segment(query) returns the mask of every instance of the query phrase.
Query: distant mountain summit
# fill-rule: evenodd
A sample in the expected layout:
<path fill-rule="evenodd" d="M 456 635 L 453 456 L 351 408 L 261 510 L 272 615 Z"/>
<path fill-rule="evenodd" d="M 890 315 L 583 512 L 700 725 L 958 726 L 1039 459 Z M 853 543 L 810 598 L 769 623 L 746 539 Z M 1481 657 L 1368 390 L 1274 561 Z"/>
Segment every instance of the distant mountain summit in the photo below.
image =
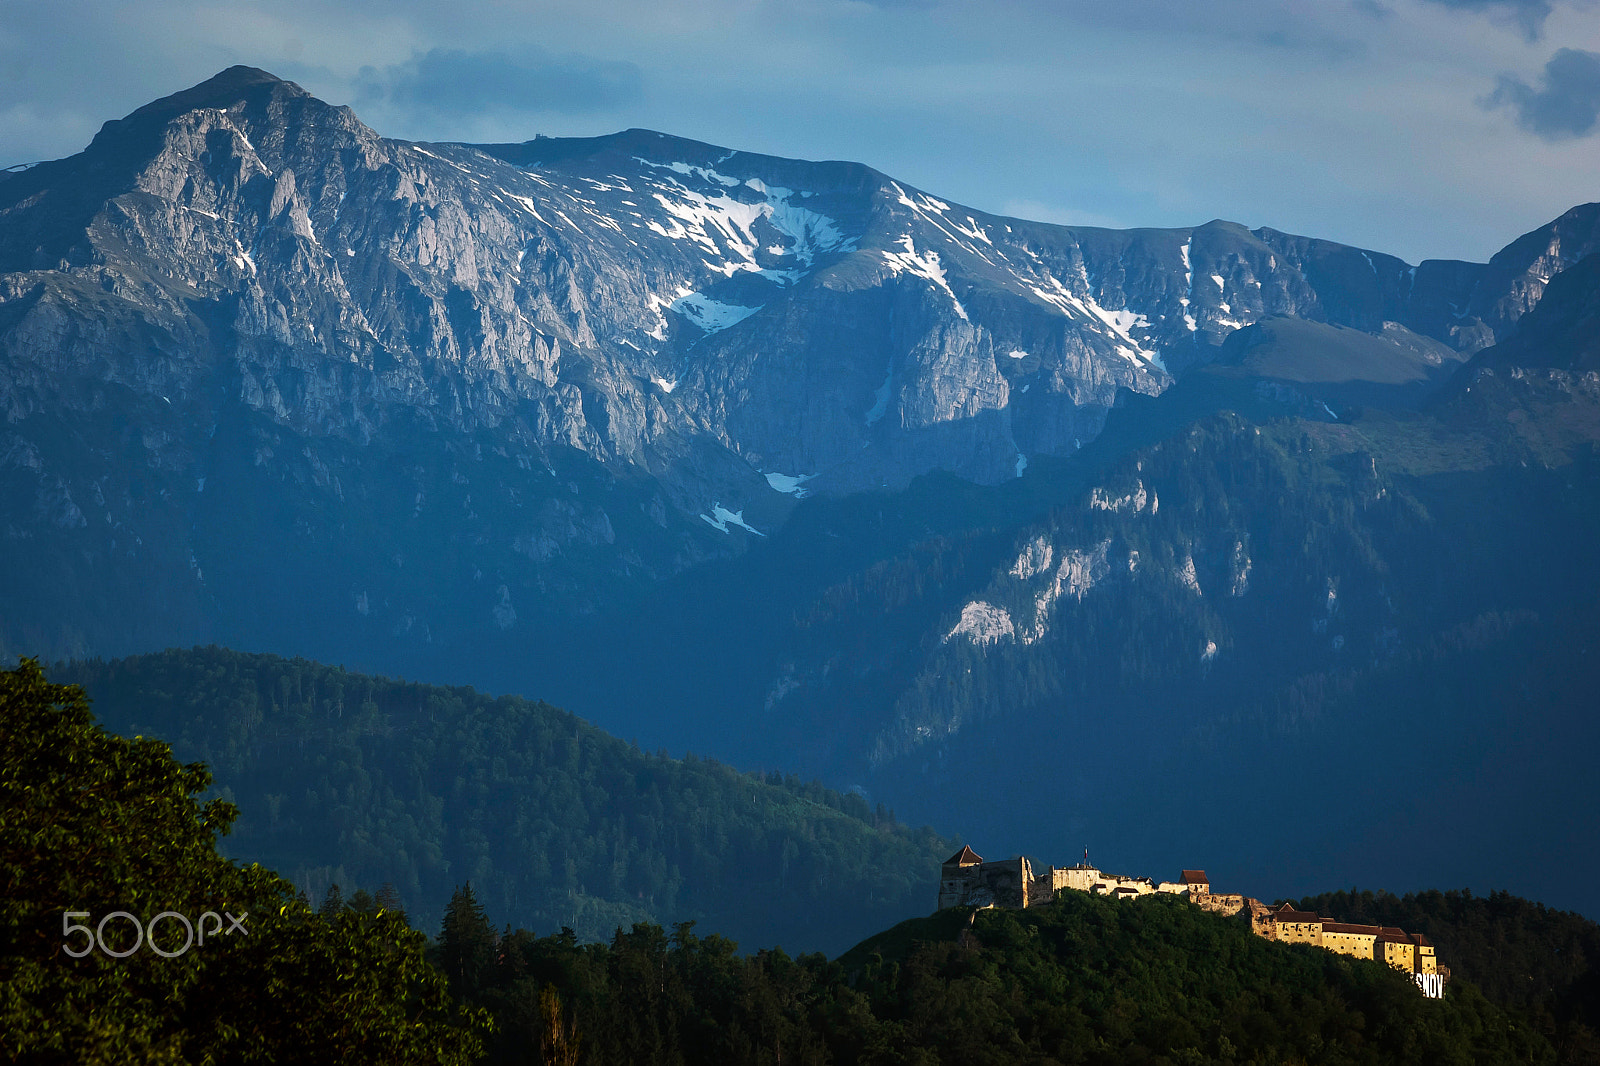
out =
<path fill-rule="evenodd" d="M 17 650 L 121 652 L 195 638 L 261 642 L 303 632 L 306 597 L 352 626 L 431 643 L 549 613 L 581 612 L 780 528 L 798 496 L 896 488 L 936 470 L 988 485 L 1019 476 L 1031 457 L 1069 455 L 1098 436 L 1119 393 L 1156 395 L 1239 331 L 1278 317 L 1362 332 L 1376 361 L 1442 351 L 1415 381 L 1500 338 L 1600 236 L 1595 208 L 1578 209 L 1482 265 L 1428 261 L 1414 268 L 1380 253 L 1218 221 L 1187 229 L 1117 231 L 1047 225 L 968 210 L 856 163 L 799 161 L 746 153 L 645 131 L 496 145 L 414 144 L 379 137 L 355 117 L 262 70 L 239 66 L 105 125 L 82 154 L 0 177 L 0 485 L 20 604 L 7 609 L 0 646 Z"/>
<path fill-rule="evenodd" d="M 1593 342 L 1600 204 L 1577 207 L 1481 263 L 1421 262 L 1236 223 L 1122 231 L 1045 225 L 971 210 L 861 165 L 762 156 L 645 131 L 483 146 L 396 142 L 270 73 L 239 67 L 105 126 L 84 153 L 0 177 L 0 654 L 103 656 L 208 642 L 555 699 L 620 735 L 755 766 L 800 770 L 1014 851 L 1023 841 L 1061 855 L 1103 841 L 1135 868 L 1185 842 L 1238 882 L 1306 890 L 1310 866 L 1286 871 L 1278 839 L 1244 828 L 1245 811 L 1285 811 L 1339 852 L 1337 874 L 1401 886 L 1478 878 L 1485 848 L 1555 901 L 1593 899 L 1596 808 L 1587 775 L 1595 672 L 1600 394 Z"/>

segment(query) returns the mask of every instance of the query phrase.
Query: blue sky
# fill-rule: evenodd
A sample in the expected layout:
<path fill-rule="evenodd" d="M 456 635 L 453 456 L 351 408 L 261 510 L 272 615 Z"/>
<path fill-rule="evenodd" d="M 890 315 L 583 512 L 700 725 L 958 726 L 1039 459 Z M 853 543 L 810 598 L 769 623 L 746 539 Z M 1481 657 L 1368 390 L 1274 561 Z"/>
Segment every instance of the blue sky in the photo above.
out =
<path fill-rule="evenodd" d="M 1119 226 L 1194 225 L 1216 217 L 1344 241 L 1404 256 L 1480 259 L 1574 204 L 1600 199 L 1600 3 L 1592 0 L 1150 0 L 960 3 L 943 0 L 588 0 L 465 0 L 449 6 L 408 0 L 278 0 L 267 2 L 8 0 L 0 31 L 0 164 L 69 155 L 84 146 L 102 122 L 239 62 L 264 67 L 356 112 L 382 134 L 416 139 L 519 140 L 544 135 L 593 135 L 637 125 L 773 155 L 855 159 L 970 207 L 1052 221 Z"/>

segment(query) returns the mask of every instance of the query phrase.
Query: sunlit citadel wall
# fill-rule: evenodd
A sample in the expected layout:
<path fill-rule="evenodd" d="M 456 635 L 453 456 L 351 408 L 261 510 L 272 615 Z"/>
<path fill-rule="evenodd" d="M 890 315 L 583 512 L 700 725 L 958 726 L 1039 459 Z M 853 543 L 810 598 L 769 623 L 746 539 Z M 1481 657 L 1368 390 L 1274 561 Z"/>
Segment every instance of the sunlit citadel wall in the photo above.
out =
<path fill-rule="evenodd" d="M 1184 870 L 1177 881 L 1168 882 L 1106 874 L 1086 862 L 1072 867 L 1049 867 L 1036 875 L 1028 859 L 1022 856 L 993 862 L 985 861 L 967 846 L 941 865 L 939 909 L 958 906 L 1024 908 L 1050 902 L 1058 891 L 1068 889 L 1123 899 L 1156 894 L 1180 895 L 1205 910 L 1229 916 L 1249 910 L 1253 932 L 1264 938 L 1289 943 L 1304 943 L 1357 958 L 1375 959 L 1412 975 L 1425 995 L 1441 999 L 1450 972 L 1438 964 L 1434 946 L 1422 934 L 1408 934 L 1397 928 L 1340 923 L 1312 912 L 1298 911 L 1286 904 L 1274 909 L 1243 895 L 1213 893 L 1204 870 Z"/>

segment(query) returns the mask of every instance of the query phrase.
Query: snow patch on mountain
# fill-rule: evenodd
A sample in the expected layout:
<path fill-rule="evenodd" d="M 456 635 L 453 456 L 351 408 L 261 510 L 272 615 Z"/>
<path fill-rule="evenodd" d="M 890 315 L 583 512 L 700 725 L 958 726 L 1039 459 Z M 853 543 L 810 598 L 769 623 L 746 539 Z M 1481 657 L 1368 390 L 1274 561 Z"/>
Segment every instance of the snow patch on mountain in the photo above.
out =
<path fill-rule="evenodd" d="M 697 292 L 692 292 L 674 300 L 669 306 L 671 310 L 687 318 L 707 333 L 713 333 L 730 327 L 759 311 L 760 307 L 749 307 L 721 303 Z"/>
<path fill-rule="evenodd" d="M 799 499 L 804 498 L 810 495 L 809 491 L 803 488 L 804 483 L 814 478 L 816 474 L 802 475 L 789 475 L 773 472 L 763 474 L 770 487 L 779 492 L 792 495 Z"/>
<path fill-rule="evenodd" d="M 661 236 L 679 240 L 692 240 L 717 257 L 731 253 L 739 258 L 754 263 L 753 255 L 760 243 L 748 228 L 762 215 L 761 205 L 742 203 L 723 194 L 712 199 L 691 190 L 679 188 L 672 198 L 658 191 L 652 195 L 669 217 L 666 226 L 652 218 L 645 221 L 647 228 Z M 727 248 L 720 246 L 713 234 L 720 236 Z"/>
<path fill-rule="evenodd" d="M 710 515 L 702 513 L 698 516 L 713 527 L 724 533 L 730 533 L 729 525 L 738 526 L 757 536 L 766 536 L 743 521 L 743 511 L 733 512 L 724 507 L 718 502 L 714 506 Z"/>
<path fill-rule="evenodd" d="M 1183 318 L 1187 329 L 1191 332 L 1195 332 L 1198 327 L 1192 312 L 1193 282 L 1193 276 L 1190 252 L 1192 241 L 1192 237 L 1185 240 L 1181 247 L 1180 252 L 1184 272 L 1186 295 L 1180 298 L 1179 304 L 1183 309 Z"/>
<path fill-rule="evenodd" d="M 787 251 L 807 266 L 811 266 L 819 253 L 854 250 L 855 242 L 845 236 L 834 220 L 818 212 L 789 203 L 792 191 L 776 187 L 768 188 L 763 186 L 757 190 L 767 195 L 768 223 L 794 242 Z M 759 182 L 753 180 L 746 185 L 759 186 Z"/>
<path fill-rule="evenodd" d="M 640 159 L 636 160 L 648 166 L 692 177 L 729 189 L 743 187 L 761 195 L 763 200 L 749 203 L 723 192 L 710 197 L 670 178 L 670 185 L 658 185 L 652 196 L 671 217 L 669 227 L 648 219 L 645 226 L 664 237 L 694 241 L 715 255 L 730 257 L 720 265 L 711 266 L 729 276 L 738 269 L 769 274 L 755 259 L 763 244 L 754 231 L 757 223 L 763 221 L 788 240 L 783 244 L 767 243 L 766 255 L 791 255 L 805 267 L 811 267 L 819 253 L 854 250 L 854 242 L 843 233 L 834 219 L 790 202 L 796 191 L 780 186 L 769 186 L 759 178 L 739 179 L 708 168 L 681 163 L 660 164 Z M 804 272 L 770 271 L 770 280 L 791 283 Z"/>
<path fill-rule="evenodd" d="M 646 335 L 660 342 L 666 340 L 667 321 L 662 312 L 673 308 L 675 303 L 694 294 L 694 290 L 686 285 L 680 285 L 674 293 L 665 296 L 657 293 L 647 293 L 645 299 L 646 306 L 657 318 L 657 325 L 646 331 Z"/>
<path fill-rule="evenodd" d="M 1068 318 L 1094 320 L 1110 330 L 1115 350 L 1132 363 L 1165 367 L 1156 351 L 1145 348 L 1133 334 L 1133 330 L 1148 331 L 1152 325 L 1146 315 L 1128 309 L 1108 310 L 1087 294 L 1081 296 L 1074 293 L 1052 274 L 1044 272 L 1044 280 L 1050 287 L 1033 284 L 1028 285 L 1029 290 L 1042 301 L 1053 306 Z"/>
<path fill-rule="evenodd" d="M 987 233 L 971 216 L 967 216 L 967 226 L 963 226 L 958 222 L 951 222 L 952 227 L 962 234 L 975 240 L 979 240 L 988 245 L 993 246 L 993 242 Z"/>
<path fill-rule="evenodd" d="M 931 250 L 918 254 L 911 235 L 900 237 L 898 243 L 906 250 L 902 252 L 882 251 L 882 255 L 892 271 L 897 275 L 903 272 L 928 280 L 945 291 L 950 298 L 957 314 L 963 321 L 970 321 L 969 316 L 949 285 L 938 253 Z"/>

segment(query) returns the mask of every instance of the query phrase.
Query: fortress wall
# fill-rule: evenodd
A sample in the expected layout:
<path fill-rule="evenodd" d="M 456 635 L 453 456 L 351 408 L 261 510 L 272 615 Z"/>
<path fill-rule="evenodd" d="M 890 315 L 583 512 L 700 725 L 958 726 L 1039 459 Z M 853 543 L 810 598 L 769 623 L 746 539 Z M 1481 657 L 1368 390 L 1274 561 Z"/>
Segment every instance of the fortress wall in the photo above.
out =
<path fill-rule="evenodd" d="M 956 871 L 947 871 L 946 876 L 941 878 L 938 902 L 938 909 L 964 905 L 968 897 L 970 889 L 975 882 L 975 867 L 966 867 Z"/>
<path fill-rule="evenodd" d="M 1157 894 L 1186 895 L 1190 902 L 1204 910 L 1230 917 L 1248 910 L 1253 934 L 1275 941 L 1312 944 L 1351 957 L 1380 960 L 1404 972 L 1413 973 L 1424 995 L 1440 997 L 1449 978 L 1449 969 L 1438 965 L 1433 947 L 1421 936 L 1408 936 L 1400 929 L 1339 923 L 1308 912 L 1297 912 L 1286 904 L 1275 912 L 1256 899 L 1237 894 L 1211 893 L 1196 875 L 1187 882 L 1155 882 L 1151 879 L 1109 875 L 1086 864 L 1065 868 L 1051 866 L 1035 875 L 1027 858 L 1020 856 L 1007 860 L 943 866 L 940 885 L 939 908 L 958 906 L 1024 908 L 1050 902 L 1059 890 L 1068 889 L 1124 898 Z"/>
<path fill-rule="evenodd" d="M 1382 945 L 1382 953 L 1381 958 L 1391 966 L 1406 972 L 1417 972 L 1415 945 L 1409 942 L 1385 941 Z"/>
<path fill-rule="evenodd" d="M 1049 872 L 1052 880 L 1052 891 L 1067 888 L 1087 892 L 1091 890 L 1094 883 L 1104 878 L 1103 874 L 1096 868 L 1085 866 L 1066 868 L 1051 867 Z"/>
<path fill-rule="evenodd" d="M 1376 938 L 1376 934 L 1338 931 L 1331 931 L 1325 926 L 1322 933 L 1321 946 L 1328 950 L 1356 958 L 1371 959 L 1375 957 L 1374 943 Z"/>
<path fill-rule="evenodd" d="M 1190 901 L 1204 910 L 1231 917 L 1246 909 L 1248 900 L 1240 894 L 1190 893 Z"/>

